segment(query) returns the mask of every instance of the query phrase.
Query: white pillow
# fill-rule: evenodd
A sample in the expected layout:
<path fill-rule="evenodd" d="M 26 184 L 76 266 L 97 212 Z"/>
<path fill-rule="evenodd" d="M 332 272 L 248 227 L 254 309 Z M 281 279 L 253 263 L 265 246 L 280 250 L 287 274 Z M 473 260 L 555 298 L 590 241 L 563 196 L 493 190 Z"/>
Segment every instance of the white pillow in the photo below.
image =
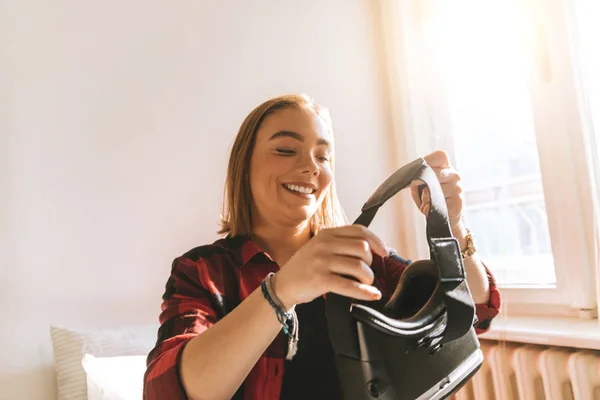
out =
<path fill-rule="evenodd" d="M 142 400 L 143 396 L 143 379 L 146 368 L 146 356 L 95 357 L 90 354 L 85 354 L 82 361 L 82 365 L 87 377 L 87 400 Z"/>
<path fill-rule="evenodd" d="M 86 377 L 82 364 L 83 355 L 87 353 L 99 357 L 110 357 L 130 355 L 147 355 L 154 346 L 156 341 L 158 326 L 153 324 L 148 326 L 136 326 L 110 330 L 91 330 L 83 331 L 67 329 L 51 326 L 51 336 L 54 355 L 54 365 L 56 376 L 58 392 L 58 400 L 81 400 L 86 399 L 87 392 Z"/>

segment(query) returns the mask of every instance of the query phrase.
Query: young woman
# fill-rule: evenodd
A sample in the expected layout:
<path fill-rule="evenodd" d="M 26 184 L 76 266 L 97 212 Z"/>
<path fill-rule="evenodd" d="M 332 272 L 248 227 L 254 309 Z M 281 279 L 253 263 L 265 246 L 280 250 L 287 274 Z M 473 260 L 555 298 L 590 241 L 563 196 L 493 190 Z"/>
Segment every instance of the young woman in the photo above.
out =
<path fill-rule="evenodd" d="M 175 259 L 163 298 L 157 344 L 148 357 L 144 394 L 146 400 L 213 399 L 340 399 L 340 388 L 326 325 L 323 294 L 332 292 L 362 300 L 384 300 L 390 297 L 408 262 L 389 252 L 383 242 L 371 231 L 361 226 L 347 224 L 336 196 L 333 167 L 334 149 L 331 122 L 326 110 L 302 95 L 287 95 L 268 100 L 250 113 L 241 126 L 231 152 L 226 183 L 226 198 L 221 233 L 227 236 L 209 245 L 198 247 Z M 438 151 L 424 157 L 438 175 L 446 198 L 452 230 L 462 249 L 468 284 L 477 307 L 478 333 L 486 330 L 500 307 L 500 296 L 492 277 L 473 248 L 462 219 L 463 204 L 459 175 L 450 165 L 446 152 Z M 295 355 L 284 328 L 299 326 L 299 339 Z M 420 199 L 415 186 L 413 196 L 418 207 L 427 215 L 429 205 L 427 189 Z M 295 314 L 296 321 L 288 326 L 286 318 Z"/>

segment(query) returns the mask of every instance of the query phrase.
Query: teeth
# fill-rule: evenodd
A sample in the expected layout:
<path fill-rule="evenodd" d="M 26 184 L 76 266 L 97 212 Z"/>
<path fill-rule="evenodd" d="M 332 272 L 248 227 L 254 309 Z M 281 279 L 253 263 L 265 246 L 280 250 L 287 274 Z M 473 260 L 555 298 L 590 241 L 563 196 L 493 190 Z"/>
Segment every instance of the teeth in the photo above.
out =
<path fill-rule="evenodd" d="M 315 191 L 312 188 L 304 187 L 296 185 L 292 185 L 286 184 L 284 186 L 289 189 L 295 191 L 306 194 L 311 194 Z"/>

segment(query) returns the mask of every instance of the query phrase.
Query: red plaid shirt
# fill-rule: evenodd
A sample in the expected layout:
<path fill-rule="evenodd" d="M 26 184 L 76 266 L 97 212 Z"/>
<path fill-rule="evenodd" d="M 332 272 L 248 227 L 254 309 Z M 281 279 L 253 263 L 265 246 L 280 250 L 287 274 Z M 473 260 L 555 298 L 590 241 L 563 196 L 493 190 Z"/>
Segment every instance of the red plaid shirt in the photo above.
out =
<path fill-rule="evenodd" d="M 144 379 L 144 400 L 183 400 L 187 398 L 180 379 L 178 364 L 184 347 L 192 338 L 208 329 L 260 286 L 262 280 L 270 272 L 275 272 L 280 268 L 257 245 L 246 237 L 241 237 L 221 239 L 212 244 L 196 248 L 174 260 L 163 298 L 157 344 L 148 356 L 147 363 L 148 367 Z M 284 368 L 284 350 L 287 340 L 281 331 L 252 369 L 235 398 L 275 400 L 279 398 Z M 401 275 L 409 262 L 396 256 L 383 258 L 374 254 L 372 267 L 377 285 L 382 292 L 383 299 L 389 298 L 393 292 Z M 500 305 L 500 294 L 489 271 L 491 295 L 488 304 L 476 304 L 476 313 L 479 320 L 476 330 L 480 334 L 488 329 L 491 321 L 498 313 Z"/>

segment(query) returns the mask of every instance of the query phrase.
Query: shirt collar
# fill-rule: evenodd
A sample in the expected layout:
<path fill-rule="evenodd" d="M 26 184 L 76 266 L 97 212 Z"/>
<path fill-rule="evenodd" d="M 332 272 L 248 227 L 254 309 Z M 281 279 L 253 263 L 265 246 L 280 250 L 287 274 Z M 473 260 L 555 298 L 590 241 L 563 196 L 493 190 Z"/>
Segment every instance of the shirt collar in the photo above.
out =
<path fill-rule="evenodd" d="M 272 261 L 271 257 L 267 254 L 246 234 L 233 237 L 228 236 L 219 243 L 222 248 L 231 252 L 237 263 L 239 264 L 240 268 L 244 267 L 249 261 L 259 254 L 263 254 L 268 259 Z"/>

